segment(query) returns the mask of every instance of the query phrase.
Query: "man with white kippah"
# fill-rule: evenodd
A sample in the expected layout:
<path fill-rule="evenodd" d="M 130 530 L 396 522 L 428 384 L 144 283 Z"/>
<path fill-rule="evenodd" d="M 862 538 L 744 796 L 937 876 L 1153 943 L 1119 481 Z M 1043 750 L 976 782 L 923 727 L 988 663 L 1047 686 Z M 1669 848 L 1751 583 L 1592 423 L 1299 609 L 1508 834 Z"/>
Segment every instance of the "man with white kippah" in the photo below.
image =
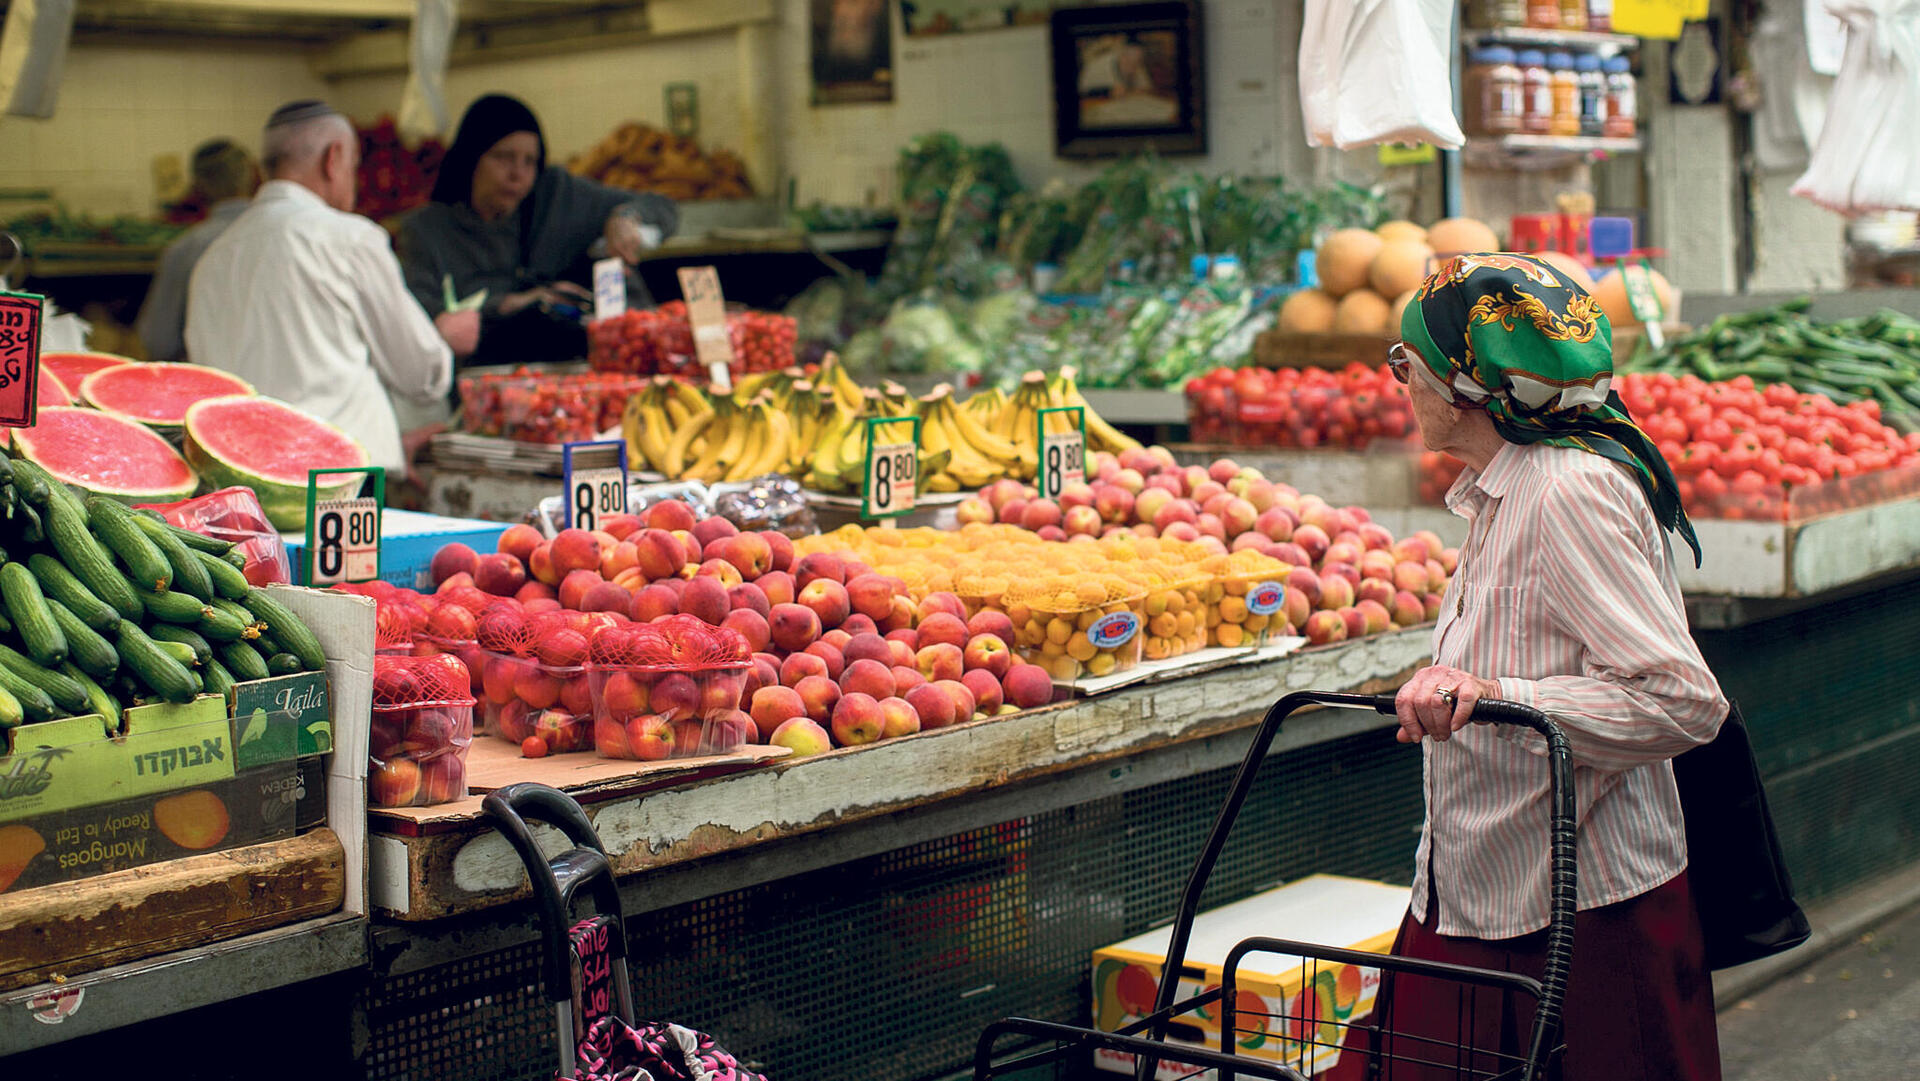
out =
<path fill-rule="evenodd" d="M 385 231 L 355 213 L 359 141 L 346 118 L 321 101 L 302 101 L 283 106 L 270 117 L 264 133 L 262 163 L 269 177 L 250 206 L 206 252 L 194 272 L 189 292 L 186 340 L 193 361 L 240 374 L 265 395 L 284 400 L 358 438 L 375 464 L 403 474 L 407 460 L 390 393 L 423 405 L 444 398 L 450 386 L 453 356 L 448 341 L 479 334 L 476 312 L 442 315 L 439 329 L 407 292 Z"/>

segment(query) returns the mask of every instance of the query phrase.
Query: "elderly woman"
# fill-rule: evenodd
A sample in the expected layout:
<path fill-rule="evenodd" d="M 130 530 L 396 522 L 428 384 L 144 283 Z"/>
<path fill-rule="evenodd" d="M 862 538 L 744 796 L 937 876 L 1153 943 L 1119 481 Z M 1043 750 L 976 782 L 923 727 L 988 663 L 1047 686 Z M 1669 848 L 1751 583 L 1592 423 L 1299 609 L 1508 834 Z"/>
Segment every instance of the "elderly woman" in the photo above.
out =
<path fill-rule="evenodd" d="M 1423 743 L 1426 821 L 1417 850 L 1411 905 L 1396 950 L 1409 956 L 1540 975 L 1548 910 L 1546 771 L 1534 733 L 1466 723 L 1476 700 L 1497 697 L 1535 706 L 1565 729 L 1574 751 L 1578 805 L 1578 914 L 1565 1023 L 1565 1078 L 1696 1080 L 1720 1077 L 1709 969 L 1688 885 L 1686 839 L 1670 759 L 1715 736 L 1729 706 L 1690 636 L 1667 533 L 1675 533 L 1699 556 L 1668 465 L 1611 391 L 1611 330 L 1594 299 L 1550 266 L 1523 255 L 1457 256 L 1424 282 L 1405 312 L 1392 370 L 1407 384 L 1423 441 L 1468 465 L 1445 501 L 1470 527 L 1432 639 L 1436 663 L 1418 672 L 1397 694 L 1400 740 Z M 1456 1040 L 1453 995 L 1405 979 L 1392 1003 L 1396 1027 Z M 1478 1043 L 1499 1043 L 1501 1019 L 1494 1010 Z"/>
<path fill-rule="evenodd" d="M 439 169 L 430 203 L 404 220 L 396 244 L 410 292 L 433 317 L 463 301 L 483 295 L 478 334 L 449 340 L 462 365 L 562 361 L 585 355 L 585 336 L 576 313 L 591 310 L 590 264 L 599 243 L 629 263 L 673 232 L 678 220 L 674 202 L 659 195 L 614 189 L 548 164 L 541 126 L 526 104 L 505 95 L 486 95 L 471 104 Z M 631 292 L 630 304 L 651 303 Z"/>

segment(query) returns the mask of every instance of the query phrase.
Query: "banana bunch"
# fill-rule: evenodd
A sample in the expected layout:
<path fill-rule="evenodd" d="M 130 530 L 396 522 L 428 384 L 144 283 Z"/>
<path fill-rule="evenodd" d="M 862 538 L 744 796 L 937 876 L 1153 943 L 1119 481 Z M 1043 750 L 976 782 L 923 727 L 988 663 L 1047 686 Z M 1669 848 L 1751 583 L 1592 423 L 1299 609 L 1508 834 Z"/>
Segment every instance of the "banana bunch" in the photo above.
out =
<path fill-rule="evenodd" d="M 835 392 L 828 392 L 830 414 L 824 420 L 803 478 L 803 484 L 811 490 L 834 493 L 858 492 L 864 484 L 868 445 L 868 422 L 872 419 L 918 415 L 913 398 L 898 384 L 889 384 L 882 390 L 864 389 L 858 409 L 845 409 Z M 945 474 L 952 451 L 930 446 L 925 436 L 926 424 L 923 419 L 918 462 L 917 491 L 933 490 L 930 479 Z"/>
<path fill-rule="evenodd" d="M 930 491 L 949 492 L 980 488 L 1002 478 L 1032 476 L 1037 466 L 1037 452 L 1031 442 L 1006 438 L 994 431 L 981 417 L 954 400 L 950 385 L 942 384 L 917 402 L 922 422 L 921 433 L 922 447 L 931 452 L 948 452 L 946 468 L 928 478 L 927 485 Z"/>
<path fill-rule="evenodd" d="M 692 479 L 705 482 L 745 480 L 759 475 L 789 471 L 796 452 L 794 421 L 776 393 L 766 387 L 743 399 L 736 394 L 710 397 L 695 388 L 668 377 L 659 377 L 641 392 L 629 398 L 623 418 L 623 432 L 629 447 L 629 460 L 673 479 Z M 791 393 L 784 385 L 781 394 Z"/>
<path fill-rule="evenodd" d="M 1095 412 L 1083 396 L 1075 381 L 1077 369 L 1072 366 L 1062 366 L 1047 383 L 1047 392 L 1054 406 L 1080 407 L 1084 409 L 1087 449 L 1090 453 L 1102 451 L 1118 455 L 1124 450 L 1141 448 L 1140 442 L 1121 432 Z"/>
<path fill-rule="evenodd" d="M 649 469 L 663 473 L 669 445 L 675 435 L 683 431 L 698 418 L 711 416 L 715 408 L 703 391 L 669 376 L 660 375 L 653 378 L 644 389 L 628 398 L 623 415 L 622 430 L 627 443 L 629 464 L 632 469 Z"/>

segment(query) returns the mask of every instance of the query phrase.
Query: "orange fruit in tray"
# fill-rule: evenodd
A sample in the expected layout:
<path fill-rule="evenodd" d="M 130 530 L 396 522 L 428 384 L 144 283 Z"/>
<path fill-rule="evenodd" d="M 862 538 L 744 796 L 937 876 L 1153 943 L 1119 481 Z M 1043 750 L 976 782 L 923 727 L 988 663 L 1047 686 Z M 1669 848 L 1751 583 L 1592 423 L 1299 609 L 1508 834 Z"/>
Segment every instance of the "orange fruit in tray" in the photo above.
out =
<path fill-rule="evenodd" d="M 230 827 L 227 809 L 216 793 L 203 789 L 190 791 L 166 797 L 155 803 L 153 820 L 156 828 L 170 841 L 179 847 L 196 851 L 212 848 L 224 839 Z"/>
<path fill-rule="evenodd" d="M 17 825 L 0 826 L 0 892 L 7 890 L 21 875 L 33 859 L 45 849 L 45 841 L 38 832 L 27 826 Z"/>

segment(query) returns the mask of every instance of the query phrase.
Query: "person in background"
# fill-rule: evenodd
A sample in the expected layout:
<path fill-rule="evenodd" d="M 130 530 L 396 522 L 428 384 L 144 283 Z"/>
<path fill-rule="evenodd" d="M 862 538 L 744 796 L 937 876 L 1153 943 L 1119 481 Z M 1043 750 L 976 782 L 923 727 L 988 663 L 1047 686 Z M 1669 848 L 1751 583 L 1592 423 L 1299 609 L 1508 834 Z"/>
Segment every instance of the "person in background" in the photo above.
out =
<path fill-rule="evenodd" d="M 197 262 L 212 243 L 244 211 L 261 183 L 261 171 L 249 152 L 229 140 L 222 138 L 207 141 L 194 150 L 191 164 L 192 190 L 209 208 L 207 218 L 180 235 L 164 249 L 148 293 L 136 321 L 136 328 L 150 361 L 181 361 L 187 359 L 184 338 L 188 285 Z"/>
<path fill-rule="evenodd" d="M 407 469 L 401 435 L 389 394 L 424 404 L 446 396 L 451 378 L 452 341 L 471 347 L 479 329 L 476 313 L 449 313 L 433 321 L 408 295 L 384 230 L 355 213 L 358 140 L 348 120 L 321 101 L 302 101 L 283 106 L 270 117 L 263 138 L 263 163 L 269 176 L 249 208 L 208 248 L 193 275 L 189 292 L 186 337 L 188 353 L 198 362 L 240 374 L 258 389 L 339 427 L 363 443 L 373 462 L 399 477 Z"/>
<path fill-rule="evenodd" d="M 1426 819 L 1417 851 L 1410 906 L 1394 950 L 1399 955 L 1541 976 L 1548 919 L 1547 776 L 1542 738 L 1525 730 L 1467 723 L 1477 700 L 1496 697 L 1535 707 L 1560 725 L 1571 743 L 1577 795 L 1578 905 L 1564 1023 L 1566 1081 L 1715 1081 L 1720 1075 L 1712 986 L 1689 887 L 1686 837 L 1671 758 L 1713 739 L 1730 708 L 1688 629 L 1668 532 L 1700 552 L 1668 465 L 1612 392 L 1610 329 L 1596 302 L 1555 268 L 1530 257 L 1490 253 L 1457 256 L 1425 281 L 1406 308 L 1390 365 L 1408 390 L 1425 446 L 1455 455 L 1468 465 L 1445 499 L 1469 527 L 1433 636 L 1434 665 L 1419 670 L 1396 694 L 1400 741 L 1423 744 Z M 1390 1002 L 1396 1033 L 1457 1042 L 1455 985 L 1401 975 Z M 1474 1047 L 1496 1046 L 1500 1030 L 1526 1032 L 1496 1007 L 1478 1018 Z"/>
<path fill-rule="evenodd" d="M 580 314 L 592 312 L 591 262 L 607 252 L 631 264 L 675 230 L 679 218 L 674 202 L 661 196 L 611 188 L 547 163 L 546 145 L 538 122 L 526 104 L 505 95 L 486 95 L 470 105 L 440 166 L 430 203 L 402 220 L 397 247 L 412 296 L 430 313 L 438 314 L 466 304 L 477 304 L 482 324 L 476 346 L 452 342 L 463 366 L 573 360 L 585 355 L 585 336 Z M 651 306 L 635 276 L 629 275 L 629 306 Z"/>

